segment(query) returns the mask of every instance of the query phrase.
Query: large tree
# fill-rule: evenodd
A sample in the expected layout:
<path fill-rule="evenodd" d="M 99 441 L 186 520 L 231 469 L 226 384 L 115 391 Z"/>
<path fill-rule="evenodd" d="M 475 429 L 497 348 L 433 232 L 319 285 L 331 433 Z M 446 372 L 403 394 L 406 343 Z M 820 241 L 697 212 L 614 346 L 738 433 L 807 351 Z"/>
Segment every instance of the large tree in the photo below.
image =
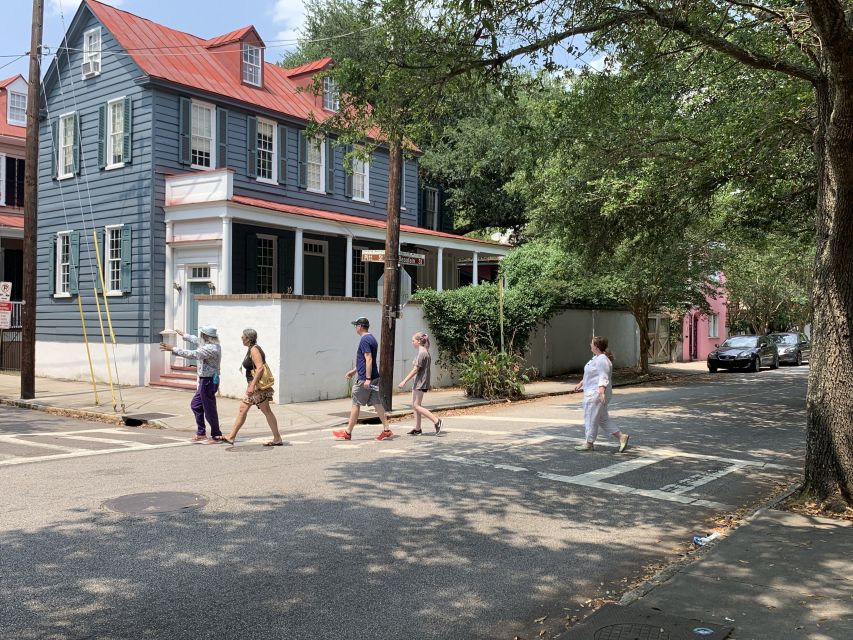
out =
<path fill-rule="evenodd" d="M 812 282 L 815 331 L 807 397 L 808 432 L 804 490 L 822 500 L 838 488 L 849 503 L 853 503 L 853 396 L 845 388 L 853 376 L 853 256 L 853 79 L 853 3 L 845 0 L 823 0 L 746 2 L 737 0 L 564 0 L 551 3 L 523 0 L 452 0 L 450 6 L 473 19 L 479 37 L 471 43 L 469 57 L 460 56 L 454 70 L 475 68 L 496 69 L 517 58 L 544 56 L 546 63 L 553 62 L 557 45 L 577 52 L 573 39 L 586 33 L 585 45 L 602 50 L 639 52 L 651 56 L 678 49 L 705 49 L 727 57 L 734 64 L 784 75 L 810 86 L 815 117 L 811 127 L 816 174 L 816 254 Z"/>

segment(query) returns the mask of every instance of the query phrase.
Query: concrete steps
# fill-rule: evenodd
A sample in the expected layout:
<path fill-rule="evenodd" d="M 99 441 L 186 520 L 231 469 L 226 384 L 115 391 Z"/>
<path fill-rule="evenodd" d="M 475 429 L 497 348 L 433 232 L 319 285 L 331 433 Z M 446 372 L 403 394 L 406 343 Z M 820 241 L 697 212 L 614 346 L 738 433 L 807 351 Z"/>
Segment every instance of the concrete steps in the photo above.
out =
<path fill-rule="evenodd" d="M 195 391 L 197 387 L 196 367 L 190 366 L 173 366 L 171 373 L 162 374 L 158 381 L 152 381 L 149 386 L 154 387 Z"/>

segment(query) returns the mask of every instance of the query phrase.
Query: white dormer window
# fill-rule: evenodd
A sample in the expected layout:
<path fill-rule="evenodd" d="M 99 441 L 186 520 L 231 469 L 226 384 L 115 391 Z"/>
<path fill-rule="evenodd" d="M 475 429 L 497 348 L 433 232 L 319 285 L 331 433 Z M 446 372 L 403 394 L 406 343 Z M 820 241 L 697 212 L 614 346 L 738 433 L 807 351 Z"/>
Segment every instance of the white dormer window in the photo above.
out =
<path fill-rule="evenodd" d="M 260 47 L 245 43 L 243 43 L 242 68 L 242 78 L 245 83 L 255 86 L 261 86 L 262 82 L 262 51 Z"/>
<path fill-rule="evenodd" d="M 8 97 L 8 110 L 7 119 L 9 123 L 22 126 L 26 126 L 27 95 L 19 92 L 10 91 Z"/>
<path fill-rule="evenodd" d="M 84 32 L 82 71 L 82 75 L 84 79 L 99 75 L 101 70 L 101 28 L 97 27 Z"/>
<path fill-rule="evenodd" d="M 323 108 L 330 111 L 337 111 L 339 108 L 339 99 L 337 86 L 333 78 L 329 77 L 324 77 L 323 82 Z"/>

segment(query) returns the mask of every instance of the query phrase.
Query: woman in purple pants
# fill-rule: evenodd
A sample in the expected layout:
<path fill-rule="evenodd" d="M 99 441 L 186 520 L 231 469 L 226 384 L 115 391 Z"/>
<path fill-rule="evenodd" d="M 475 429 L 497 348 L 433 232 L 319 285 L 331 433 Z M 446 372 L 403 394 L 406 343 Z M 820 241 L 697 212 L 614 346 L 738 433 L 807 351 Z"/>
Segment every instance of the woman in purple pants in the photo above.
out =
<path fill-rule="evenodd" d="M 197 361 L 198 388 L 191 402 L 191 408 L 195 416 L 197 431 L 192 441 L 205 441 L 209 444 L 215 444 L 223 441 L 219 423 L 216 401 L 216 396 L 219 386 L 221 351 L 216 328 L 208 324 L 199 328 L 200 337 L 186 334 L 179 330 L 175 330 L 178 335 L 183 337 L 184 341 L 198 348 L 191 350 L 177 348 L 162 342 L 160 346 L 161 350 L 172 352 L 175 356 Z M 206 435 L 205 418 L 210 425 L 211 430 L 209 439 Z"/>

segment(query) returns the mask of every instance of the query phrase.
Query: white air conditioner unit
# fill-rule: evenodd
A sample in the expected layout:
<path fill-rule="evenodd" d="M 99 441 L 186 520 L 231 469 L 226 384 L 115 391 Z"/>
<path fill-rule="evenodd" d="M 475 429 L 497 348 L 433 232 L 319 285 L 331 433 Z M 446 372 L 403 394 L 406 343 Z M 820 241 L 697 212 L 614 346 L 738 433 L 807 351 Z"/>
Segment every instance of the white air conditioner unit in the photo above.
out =
<path fill-rule="evenodd" d="M 81 66 L 82 74 L 83 78 L 88 78 L 100 74 L 100 61 L 95 60 L 91 60 L 82 62 Z"/>

